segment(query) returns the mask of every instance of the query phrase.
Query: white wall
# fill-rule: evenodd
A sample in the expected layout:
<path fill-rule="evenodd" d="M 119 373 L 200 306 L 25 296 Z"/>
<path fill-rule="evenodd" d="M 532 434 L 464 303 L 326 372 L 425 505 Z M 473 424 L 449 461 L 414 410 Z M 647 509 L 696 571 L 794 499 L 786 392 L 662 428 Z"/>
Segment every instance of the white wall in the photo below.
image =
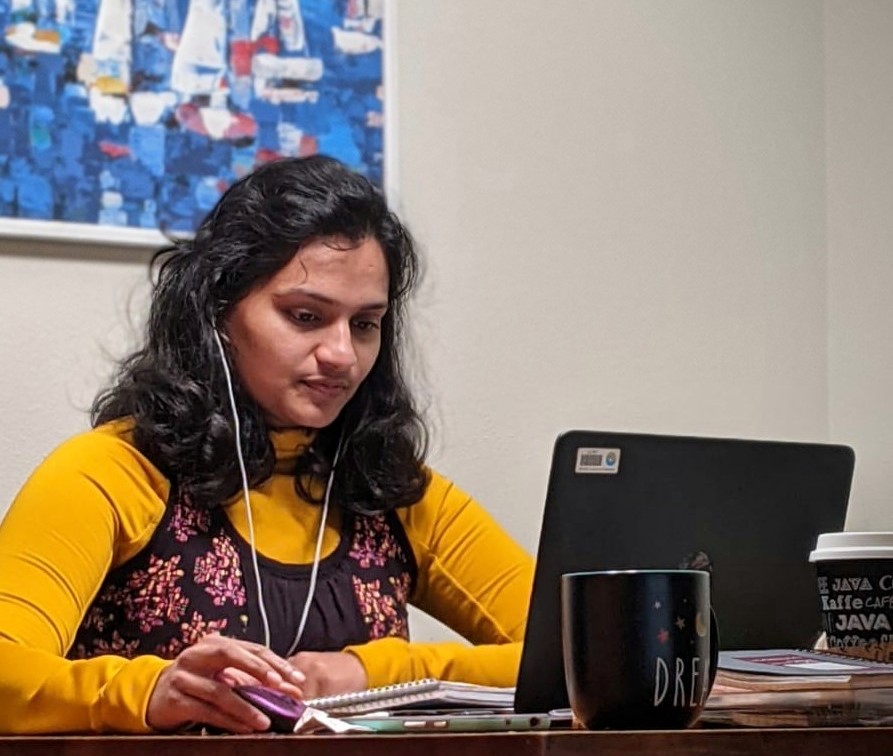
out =
<path fill-rule="evenodd" d="M 652 2 L 568 0 L 558 3 L 469 1 L 400 3 L 399 119 L 401 204 L 430 258 L 430 279 L 420 302 L 429 373 L 442 423 L 437 464 L 500 516 L 527 546 L 535 544 L 552 443 L 557 432 L 570 426 L 822 440 L 828 437 L 824 201 L 823 8 L 814 2 Z"/>
<path fill-rule="evenodd" d="M 842 0 L 826 2 L 827 138 L 827 204 L 829 267 L 829 292 L 830 412 L 832 436 L 849 439 L 858 449 L 856 472 L 848 529 L 893 529 L 893 477 L 888 459 L 893 450 L 893 229 L 893 75 L 893 3 L 882 1 L 853 3 Z"/>
<path fill-rule="evenodd" d="M 0 516 L 31 470 L 62 439 L 89 426 L 87 412 L 97 389 L 107 381 L 114 366 L 109 355 L 121 356 L 141 331 L 148 277 L 145 253 L 94 248 L 67 249 L 61 245 L 0 239 L 0 415 L 3 419 L 0 434 Z"/>
<path fill-rule="evenodd" d="M 830 72 L 826 104 L 823 5 L 812 0 L 676 0 L 561 0 L 398 0 L 398 206 L 428 257 L 428 275 L 415 310 L 436 430 L 435 464 L 483 502 L 529 549 L 535 546 L 553 438 L 570 426 L 794 439 L 859 441 L 860 470 L 883 497 L 886 429 L 867 409 L 850 423 L 840 419 L 880 389 L 892 366 L 877 356 L 889 319 L 876 274 L 888 221 L 881 219 L 885 163 L 860 155 L 864 144 L 879 144 L 890 129 L 863 123 L 883 114 L 889 120 L 890 60 Z M 131 337 L 125 315 L 132 292 L 144 293 L 144 267 L 118 251 L 98 252 L 89 260 L 8 240 L 0 242 L 0 408 L 6 428 L 0 436 L 0 511 L 50 446 L 87 423 L 81 411 L 110 369 L 101 349 L 120 352 Z M 860 23 L 872 31 L 874 5 L 829 3 L 830 16 L 849 16 L 849 32 L 828 30 L 829 69 L 861 48 Z M 890 524 L 870 500 L 859 498 L 851 521 L 880 528 Z M 836 281 L 855 242 L 864 245 L 866 267 Z M 871 342 L 849 340 L 849 316 L 873 333 Z M 863 191 L 873 213 L 865 229 L 864 206 L 851 205 L 853 188 Z M 828 321 L 828 240 L 832 247 L 832 325 Z M 858 95 L 860 109 L 850 118 L 835 111 Z M 825 154 L 829 170 L 829 240 L 826 236 Z M 875 90 L 848 91 L 874 76 Z M 885 31 L 873 28 L 878 54 Z M 850 384 L 850 399 L 837 389 Z"/>

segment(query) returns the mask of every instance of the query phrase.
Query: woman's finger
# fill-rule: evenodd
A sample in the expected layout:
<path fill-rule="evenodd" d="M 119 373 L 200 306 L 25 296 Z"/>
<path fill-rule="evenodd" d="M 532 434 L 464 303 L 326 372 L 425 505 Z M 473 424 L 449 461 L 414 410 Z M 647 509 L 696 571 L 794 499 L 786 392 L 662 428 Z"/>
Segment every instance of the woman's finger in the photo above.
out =
<path fill-rule="evenodd" d="M 215 680 L 188 673 L 173 676 L 171 683 L 180 695 L 187 699 L 201 703 L 218 713 L 214 722 L 206 722 L 217 725 L 221 717 L 227 722 L 226 729 L 239 728 L 248 728 L 248 731 L 264 731 L 270 727 L 270 719 L 256 708 L 233 692 L 229 686 Z M 206 721 L 204 718 L 196 721 Z"/>
<path fill-rule="evenodd" d="M 269 720 L 264 716 L 258 717 L 251 723 L 247 724 L 243 721 L 231 717 L 217 707 L 198 699 L 189 699 L 184 701 L 183 710 L 188 716 L 189 721 L 198 722 L 228 732 L 236 734 L 248 734 L 266 731 L 269 727 Z"/>
<path fill-rule="evenodd" d="M 287 681 L 292 684 L 299 683 L 304 679 L 287 662 L 263 647 L 229 638 L 217 636 L 207 636 L 196 644 L 182 652 L 177 660 L 178 665 L 194 673 L 207 678 L 212 678 L 220 671 L 229 667 L 238 669 L 250 675 L 258 682 L 274 687 L 279 687 Z"/>
<path fill-rule="evenodd" d="M 258 681 L 255 677 L 235 668 L 229 667 L 216 674 L 216 679 L 230 687 L 234 687 L 242 685 L 257 685 Z M 284 681 L 277 689 L 279 691 L 298 700 L 305 698 L 303 688 Z"/>
<path fill-rule="evenodd" d="M 240 700 L 226 685 L 200 677 L 179 667 L 175 663 L 162 672 L 150 697 L 146 712 L 146 723 L 155 730 L 164 731 L 176 730 L 191 722 L 213 725 L 234 732 L 254 732 L 267 730 L 269 720 L 247 702 Z M 228 706 L 229 700 L 223 694 L 236 699 L 236 706 Z"/>
<path fill-rule="evenodd" d="M 290 661 L 276 654 L 270 649 L 263 645 L 252 641 L 246 641 L 224 638 L 224 640 L 233 640 L 238 643 L 246 649 L 266 660 L 271 666 L 279 672 L 286 681 L 299 684 L 303 682 L 305 678 L 304 674 L 293 666 Z M 215 637 L 223 637 L 219 635 Z"/>
<path fill-rule="evenodd" d="M 287 660 L 277 655 L 269 649 L 261 645 L 256 652 L 259 656 L 267 661 L 274 669 L 278 671 L 285 683 L 299 686 L 304 683 L 306 678 L 303 672 L 296 668 Z"/>

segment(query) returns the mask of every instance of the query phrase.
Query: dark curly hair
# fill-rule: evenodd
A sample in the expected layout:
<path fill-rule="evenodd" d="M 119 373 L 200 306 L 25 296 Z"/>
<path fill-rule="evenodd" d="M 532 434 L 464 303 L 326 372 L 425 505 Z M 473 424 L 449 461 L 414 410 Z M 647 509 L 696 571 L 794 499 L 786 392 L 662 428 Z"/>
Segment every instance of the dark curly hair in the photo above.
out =
<path fill-rule="evenodd" d="M 242 488 L 222 360 L 214 339 L 214 327 L 249 291 L 267 281 L 292 259 L 297 249 L 313 239 L 337 237 L 356 243 L 374 237 L 384 252 L 389 275 L 389 307 L 381 325 L 381 349 L 374 367 L 333 424 L 318 431 L 307 452 L 298 457 L 295 470 L 295 490 L 307 500 L 319 502 L 320 483 L 328 476 L 339 438 L 343 438 L 341 454 L 333 477 L 332 498 L 340 507 L 360 512 L 382 512 L 419 501 L 429 480 L 423 464 L 428 435 L 404 379 L 400 351 L 405 304 L 418 276 L 418 260 L 411 237 L 387 205 L 384 195 L 368 180 L 331 158 L 317 156 L 270 161 L 232 185 L 204 220 L 192 240 L 178 240 L 154 253 L 150 267 L 154 281 L 144 346 L 120 362 L 114 383 L 97 396 L 90 411 L 93 426 L 121 418 L 132 418 L 134 445 L 168 477 L 177 491 L 203 507 L 219 506 Z M 234 386 L 249 485 L 255 487 L 272 473 L 275 456 L 263 412 L 234 375 Z"/>

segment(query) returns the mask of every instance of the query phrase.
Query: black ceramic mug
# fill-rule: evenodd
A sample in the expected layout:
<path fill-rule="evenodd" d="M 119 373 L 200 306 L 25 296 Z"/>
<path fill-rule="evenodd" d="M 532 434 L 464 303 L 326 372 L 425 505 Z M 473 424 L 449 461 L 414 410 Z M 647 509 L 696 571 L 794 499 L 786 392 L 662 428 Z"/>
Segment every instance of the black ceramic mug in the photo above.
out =
<path fill-rule="evenodd" d="M 699 570 L 634 570 L 572 573 L 561 576 L 561 610 L 563 655 L 568 694 L 575 717 L 589 729 L 672 729 L 688 727 L 698 718 L 712 686 L 718 653 L 718 636 L 710 604 L 710 575 Z"/>

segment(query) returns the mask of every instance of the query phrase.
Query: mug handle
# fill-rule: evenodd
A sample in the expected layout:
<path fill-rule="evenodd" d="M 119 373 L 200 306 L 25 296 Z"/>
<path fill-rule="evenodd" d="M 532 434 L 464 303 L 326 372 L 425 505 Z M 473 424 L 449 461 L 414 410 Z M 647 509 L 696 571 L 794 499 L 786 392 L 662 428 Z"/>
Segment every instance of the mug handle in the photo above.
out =
<path fill-rule="evenodd" d="M 717 618 L 712 606 L 710 609 L 710 671 L 708 688 L 706 695 L 708 696 L 714 684 L 718 669 L 719 647 L 719 634 Z"/>

